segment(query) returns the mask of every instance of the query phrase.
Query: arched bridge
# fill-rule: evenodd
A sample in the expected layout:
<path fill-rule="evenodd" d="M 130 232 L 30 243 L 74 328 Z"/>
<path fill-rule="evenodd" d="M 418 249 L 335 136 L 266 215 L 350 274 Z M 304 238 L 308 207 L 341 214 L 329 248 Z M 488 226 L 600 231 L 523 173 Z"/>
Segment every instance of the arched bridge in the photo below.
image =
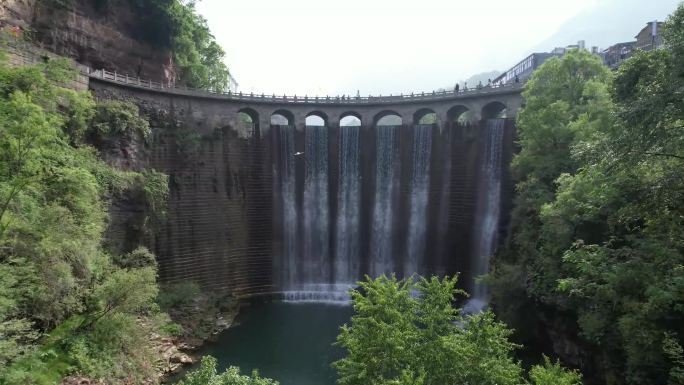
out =
<path fill-rule="evenodd" d="M 159 83 L 126 76 L 107 71 L 99 70 L 90 73 L 90 88 L 95 91 L 105 90 L 151 101 L 158 100 L 167 103 L 172 100 L 176 106 L 192 110 L 199 130 L 209 127 L 239 127 L 240 113 L 246 114 L 251 122 L 263 133 L 274 123 L 291 125 L 303 129 L 307 124 L 307 118 L 314 116 L 318 117 L 316 125 L 335 127 L 346 117 L 358 118 L 357 124 L 368 127 L 378 124 L 384 116 L 396 116 L 394 121 L 406 126 L 419 124 L 426 115 L 433 114 L 431 122 L 439 125 L 459 121 L 477 122 L 481 120 L 499 117 L 514 118 L 523 103 L 521 93 L 524 83 L 512 83 L 500 86 L 490 86 L 448 91 L 437 91 L 384 96 L 296 96 L 236 93 L 221 93 L 178 87 L 165 87 Z M 273 121 L 273 115 L 279 115 L 280 121 Z"/>

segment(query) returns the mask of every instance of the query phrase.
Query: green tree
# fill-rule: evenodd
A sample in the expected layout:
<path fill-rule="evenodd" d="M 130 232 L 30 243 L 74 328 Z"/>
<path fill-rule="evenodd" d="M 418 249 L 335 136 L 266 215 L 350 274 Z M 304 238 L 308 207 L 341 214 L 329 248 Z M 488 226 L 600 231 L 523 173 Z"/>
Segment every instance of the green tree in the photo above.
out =
<path fill-rule="evenodd" d="M 143 13 L 144 24 L 143 35 L 146 40 L 155 45 L 172 51 L 174 60 L 179 69 L 179 79 L 182 83 L 192 87 L 221 91 L 227 90 L 229 83 L 230 73 L 224 61 L 225 53 L 209 30 L 206 20 L 195 11 L 195 0 L 131 0 L 138 10 Z"/>
<path fill-rule="evenodd" d="M 574 371 L 567 371 L 558 363 L 552 363 L 548 357 L 544 357 L 544 365 L 538 365 L 534 366 L 530 369 L 529 376 L 532 381 L 532 384 L 537 385 L 582 385 L 581 375 Z"/>
<path fill-rule="evenodd" d="M 560 298 L 556 289 L 562 263 L 562 249 L 572 243 L 569 239 L 557 240 L 561 247 L 561 252 L 546 250 L 541 245 L 545 236 L 540 215 L 543 206 L 554 199 L 557 178 L 564 173 L 574 173 L 581 165 L 580 158 L 589 156 L 595 150 L 586 147 L 583 139 L 601 134 L 611 122 L 611 102 L 609 90 L 611 74 L 597 57 L 581 50 L 575 50 L 560 58 L 551 58 L 535 71 L 527 84 L 523 94 L 527 104 L 519 113 L 517 123 L 520 152 L 514 157 L 511 168 L 516 187 L 511 222 L 510 236 L 498 254 L 488 281 L 497 313 L 507 323 L 515 329 L 518 340 L 526 345 L 537 344 L 541 328 L 528 326 L 538 324 L 540 312 L 550 310 L 536 305 L 538 300 L 552 303 Z"/>
<path fill-rule="evenodd" d="M 241 375 L 238 367 L 230 367 L 224 372 L 220 374 L 217 373 L 217 360 L 211 356 L 207 356 L 202 359 L 199 369 L 189 373 L 178 385 L 278 385 L 278 382 L 267 378 L 260 377 L 256 371 L 250 376 Z"/>
<path fill-rule="evenodd" d="M 503 324 L 495 320 L 491 312 L 465 316 L 453 304 L 457 295 L 464 295 L 462 291 L 456 290 L 456 278 L 404 280 L 382 276 L 374 280 L 369 278 L 359 283 L 360 288 L 351 292 L 354 312 L 350 323 L 341 328 L 337 343 L 348 351 L 346 356 L 333 364 L 338 373 L 338 383 L 342 385 L 372 385 L 507 384 L 519 384 L 523 382 L 521 366 L 513 358 L 513 352 L 518 346 L 509 341 L 511 331 Z"/>
<path fill-rule="evenodd" d="M 102 246 L 102 236 L 106 223 L 107 198 L 113 192 L 137 187 L 133 180 L 152 180 L 147 189 L 140 187 L 140 193 L 152 210 L 162 210 L 167 192 L 165 175 L 150 171 L 140 173 L 119 171 L 107 166 L 87 142 L 87 132 L 92 132 L 96 113 L 95 103 L 89 94 L 62 88 L 75 74 L 65 62 L 53 61 L 34 67 L 12 68 L 0 63 L 0 384 L 55 384 L 66 374 L 77 373 L 109 379 L 128 378 L 134 383 L 150 377 L 153 357 L 148 338 L 154 328 L 141 320 L 155 317 L 157 289 L 154 256 L 142 248 L 116 259 L 122 264 L 117 267 Z"/>
<path fill-rule="evenodd" d="M 684 57 L 681 53 L 683 31 L 684 5 L 680 5 L 666 23 L 664 33 L 669 50 L 638 52 L 621 66 L 612 82 L 587 80 L 572 76 L 541 83 L 534 81 L 556 69 L 558 64 L 544 65 L 535 73 L 526 93 L 531 99 L 519 118 L 522 150 L 512 165 L 518 179 L 514 225 L 509 243 L 491 278 L 497 308 L 511 318 L 517 317 L 508 307 L 520 301 L 532 302 L 536 312 L 543 312 L 555 322 L 579 326 L 579 340 L 598 352 L 593 358 L 607 384 L 653 384 L 676 383 L 682 365 L 672 336 L 682 336 L 684 287 L 684 203 L 684 181 L 681 176 L 684 163 L 684 76 Z M 503 275 L 509 271 L 519 272 L 515 294 L 523 298 L 513 298 L 503 288 L 511 278 Z M 583 74 L 595 72 L 594 62 L 575 62 L 572 73 Z M 550 128 L 557 121 L 566 122 L 565 129 Z M 569 100 L 567 95 L 580 95 L 567 105 L 557 104 Z M 556 109 L 555 117 L 543 118 Z"/>

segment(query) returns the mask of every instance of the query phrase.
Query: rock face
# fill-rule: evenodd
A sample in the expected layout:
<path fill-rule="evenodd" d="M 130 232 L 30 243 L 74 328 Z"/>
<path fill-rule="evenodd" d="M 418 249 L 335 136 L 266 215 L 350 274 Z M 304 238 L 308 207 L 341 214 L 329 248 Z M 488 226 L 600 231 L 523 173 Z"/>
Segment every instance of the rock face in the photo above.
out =
<path fill-rule="evenodd" d="M 0 26 L 5 25 L 18 26 L 28 33 L 35 42 L 51 52 L 72 58 L 78 62 L 96 69 L 102 68 L 131 76 L 139 76 L 146 79 L 161 80 L 164 63 L 168 62 L 170 54 L 167 50 L 156 47 L 142 40 L 138 29 L 144 22 L 141 15 L 137 15 L 132 7 L 118 6 L 103 6 L 99 8 L 94 5 L 98 2 L 90 0 L 76 0 L 60 2 L 53 0 L 1 0 L 0 5 Z"/>

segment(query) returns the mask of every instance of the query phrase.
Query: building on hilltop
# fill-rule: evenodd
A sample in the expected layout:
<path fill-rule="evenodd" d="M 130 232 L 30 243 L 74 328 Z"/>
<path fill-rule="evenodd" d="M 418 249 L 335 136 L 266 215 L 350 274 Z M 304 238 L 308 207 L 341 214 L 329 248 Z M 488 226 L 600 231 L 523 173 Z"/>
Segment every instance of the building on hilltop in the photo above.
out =
<path fill-rule="evenodd" d="M 653 21 L 648 23 L 635 37 L 636 41 L 636 48 L 642 50 L 647 51 L 659 48 L 663 44 L 663 40 L 661 34 L 660 36 L 660 31 L 663 25 L 663 22 Z"/>
<path fill-rule="evenodd" d="M 663 45 L 663 40 L 660 31 L 664 22 L 653 21 L 646 24 L 635 37 L 635 41 L 624 42 L 615 44 L 604 50 L 601 54 L 604 64 L 612 68 L 616 68 L 625 60 L 632 56 L 636 50 L 648 51 L 659 48 Z"/>
<path fill-rule="evenodd" d="M 548 59 L 552 57 L 560 57 L 569 51 L 575 49 L 586 49 L 586 44 L 584 40 L 580 40 L 576 44 L 563 47 L 557 47 L 550 52 L 540 53 L 533 53 L 515 65 L 498 77 L 491 81 L 494 86 L 499 86 L 511 83 L 516 81 L 522 81 L 529 77 L 535 69 Z"/>
<path fill-rule="evenodd" d="M 615 44 L 604 50 L 600 55 L 602 57 L 604 64 L 612 68 L 617 67 L 620 63 L 626 59 L 631 56 L 636 47 L 636 41 L 631 41 L 629 42 L 624 42 Z"/>
<path fill-rule="evenodd" d="M 632 56 L 636 50 L 642 50 L 647 51 L 659 48 L 663 45 L 663 40 L 660 32 L 664 22 L 652 21 L 646 24 L 635 37 L 634 41 L 623 42 L 615 44 L 602 51 L 597 47 L 592 47 L 591 52 L 599 57 L 603 60 L 604 64 L 612 68 L 616 68 L 625 60 Z M 521 81 L 529 77 L 536 68 L 549 58 L 555 56 L 560 57 L 564 55 L 569 51 L 575 49 L 586 49 L 586 44 L 584 40 L 580 40 L 575 44 L 564 47 L 556 47 L 551 52 L 545 53 L 534 53 L 524 59 L 492 81 L 492 85 L 499 86 L 518 80 Z"/>
<path fill-rule="evenodd" d="M 500 86 L 518 81 L 522 81 L 530 76 L 534 70 L 550 57 L 559 56 L 561 55 L 553 52 L 551 53 L 533 53 L 506 71 L 498 77 L 492 80 L 492 84 L 495 86 Z"/>

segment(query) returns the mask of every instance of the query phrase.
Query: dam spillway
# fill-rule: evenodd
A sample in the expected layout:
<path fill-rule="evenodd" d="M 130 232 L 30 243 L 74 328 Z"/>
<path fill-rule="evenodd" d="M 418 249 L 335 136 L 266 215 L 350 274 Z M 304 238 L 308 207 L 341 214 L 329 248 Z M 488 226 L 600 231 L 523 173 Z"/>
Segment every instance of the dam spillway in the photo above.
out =
<path fill-rule="evenodd" d="M 305 126 L 301 132 L 291 126 L 277 126 L 271 133 L 272 146 L 282 150 L 274 161 L 276 206 L 282 208 L 274 213 L 278 236 L 274 238 L 273 271 L 276 290 L 290 301 L 338 301 L 346 299 L 346 291 L 367 274 L 374 277 L 382 274 L 408 277 L 414 274 L 452 274 L 460 270 L 475 299 L 486 301 L 486 290 L 471 281 L 475 276 L 485 274 L 488 268 L 488 258 L 494 253 L 500 230 L 505 147 L 507 121 L 503 118 L 482 121 L 482 127 L 457 125 L 442 130 L 437 124 L 399 125 L 379 125 L 370 130 L 355 126 L 339 127 L 333 130 L 320 126 Z"/>

